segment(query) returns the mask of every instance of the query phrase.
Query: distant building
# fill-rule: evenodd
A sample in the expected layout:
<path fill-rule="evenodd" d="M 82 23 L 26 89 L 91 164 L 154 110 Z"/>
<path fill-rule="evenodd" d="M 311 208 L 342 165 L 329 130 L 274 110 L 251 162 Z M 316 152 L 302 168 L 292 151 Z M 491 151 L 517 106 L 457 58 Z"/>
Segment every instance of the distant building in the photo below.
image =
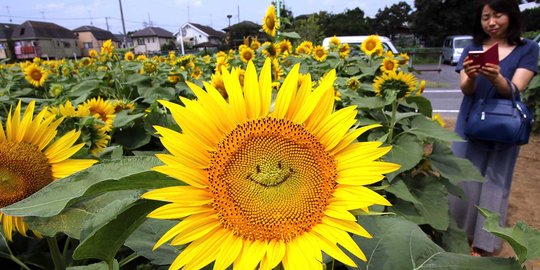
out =
<path fill-rule="evenodd" d="M 130 48 L 134 46 L 133 41 L 133 39 L 128 35 L 119 34 L 115 34 L 116 38 L 120 41 L 120 48 Z"/>
<path fill-rule="evenodd" d="M 7 58 L 14 59 L 14 51 L 12 39 L 11 38 L 14 28 L 18 25 L 14 24 L 0 23 L 0 60 L 7 59 Z"/>
<path fill-rule="evenodd" d="M 223 29 L 226 33 L 226 37 L 227 43 L 231 48 L 236 48 L 240 45 L 243 44 L 244 38 L 250 39 L 257 38 L 261 43 L 267 39 L 265 33 L 261 31 L 262 26 L 256 23 L 249 21 L 243 21 L 236 24 L 230 26 Z"/>
<path fill-rule="evenodd" d="M 176 37 L 176 41 L 178 44 L 182 41 L 189 46 L 203 45 L 206 46 L 214 46 L 216 47 L 223 44 L 226 34 L 223 32 L 214 29 L 210 27 L 195 23 L 188 22 L 181 27 L 178 32 L 174 34 Z"/>
<path fill-rule="evenodd" d="M 161 46 L 175 40 L 172 33 L 162 28 L 158 27 L 147 27 L 143 29 L 136 32 L 131 35 L 135 46 L 134 51 L 135 54 L 157 54 L 161 53 Z"/>
<path fill-rule="evenodd" d="M 86 25 L 77 28 L 72 31 L 76 33 L 78 40 L 78 45 L 81 49 L 83 56 L 89 56 L 89 51 L 93 49 L 99 52 L 104 42 L 111 39 L 115 48 L 120 48 L 120 42 L 115 35 L 113 35 L 110 31 L 104 30 L 94 26 L 90 26 Z"/>
<path fill-rule="evenodd" d="M 64 58 L 79 57 L 81 53 L 77 37 L 73 31 L 53 23 L 34 21 L 27 21 L 15 27 L 11 37 L 14 44 L 14 50 L 17 59 L 31 59 L 35 57 L 59 59 Z"/>

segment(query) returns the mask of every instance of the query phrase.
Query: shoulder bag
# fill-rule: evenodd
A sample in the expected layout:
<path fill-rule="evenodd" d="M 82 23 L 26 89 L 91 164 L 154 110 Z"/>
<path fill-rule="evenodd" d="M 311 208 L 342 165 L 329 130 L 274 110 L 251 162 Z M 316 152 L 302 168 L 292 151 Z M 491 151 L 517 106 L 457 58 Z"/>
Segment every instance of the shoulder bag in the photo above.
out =
<path fill-rule="evenodd" d="M 519 91 L 514 83 L 507 79 L 506 80 L 512 93 L 512 99 L 487 98 L 489 95 L 489 91 L 485 98 L 479 99 L 473 104 L 467 120 L 464 132 L 469 140 L 477 140 L 516 145 L 528 144 L 532 124 L 534 120 L 532 114 L 528 109 L 525 104 L 521 102 L 519 95 Z M 518 96 L 516 99 L 516 92 Z"/>

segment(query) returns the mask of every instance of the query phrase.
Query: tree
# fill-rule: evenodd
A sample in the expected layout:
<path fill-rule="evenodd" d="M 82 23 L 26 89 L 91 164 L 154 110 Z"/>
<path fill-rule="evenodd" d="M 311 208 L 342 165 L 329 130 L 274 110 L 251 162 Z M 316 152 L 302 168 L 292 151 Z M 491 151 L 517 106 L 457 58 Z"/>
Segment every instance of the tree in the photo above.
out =
<path fill-rule="evenodd" d="M 316 14 L 298 16 L 292 23 L 290 30 L 295 32 L 299 34 L 301 38 L 301 40 L 305 40 L 310 41 L 316 44 L 320 44 L 325 35 L 324 31 L 321 29 L 318 14 L 314 13 Z"/>
<path fill-rule="evenodd" d="M 386 7 L 382 10 L 379 9 L 377 14 L 372 22 L 372 27 L 377 34 L 388 36 L 392 39 L 397 34 L 397 30 L 401 27 L 405 25 L 411 20 L 411 14 L 412 8 L 408 3 L 404 2 L 400 2 L 389 7 Z"/>
<path fill-rule="evenodd" d="M 440 46 L 445 37 L 449 35 L 466 34 L 472 34 L 474 16 L 476 8 L 476 4 L 472 4 L 470 0 L 415 0 L 415 4 L 416 10 L 413 14 L 412 27 L 413 32 L 422 40 L 426 46 Z"/>
<path fill-rule="evenodd" d="M 370 34 L 373 32 L 365 17 L 364 11 L 357 7 L 351 10 L 346 8 L 345 12 L 337 14 L 319 13 L 320 16 L 319 21 L 321 28 L 324 29 L 325 36 L 339 36 L 362 35 Z"/>

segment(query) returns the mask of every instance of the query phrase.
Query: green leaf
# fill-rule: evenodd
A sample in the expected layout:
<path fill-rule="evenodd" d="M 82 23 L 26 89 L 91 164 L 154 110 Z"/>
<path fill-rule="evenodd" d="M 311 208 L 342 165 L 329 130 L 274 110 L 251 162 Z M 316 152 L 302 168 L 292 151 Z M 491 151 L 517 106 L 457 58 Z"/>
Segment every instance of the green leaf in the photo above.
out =
<path fill-rule="evenodd" d="M 77 260 L 88 259 L 99 259 L 108 262 L 112 262 L 117 252 L 131 234 L 134 231 L 144 222 L 148 213 L 160 206 L 162 202 L 142 200 L 137 202 L 130 208 L 120 214 L 113 220 L 101 227 L 97 228 L 88 234 L 86 238 L 82 239 L 80 243 L 73 253 L 73 258 Z"/>
<path fill-rule="evenodd" d="M 418 109 L 418 112 L 430 118 L 432 117 L 432 111 L 433 111 L 431 102 L 426 98 L 423 96 L 409 96 L 405 98 L 405 101 L 410 104 L 415 104 L 417 109 Z"/>
<path fill-rule="evenodd" d="M 391 103 L 392 102 L 388 100 L 381 96 L 377 96 L 375 97 L 360 97 L 356 98 L 356 97 L 351 98 L 351 103 L 352 105 L 356 105 L 361 109 L 374 109 L 381 108 Z"/>
<path fill-rule="evenodd" d="M 130 127 L 126 127 L 122 129 L 116 131 L 115 136 L 115 142 L 123 146 L 125 149 L 130 150 L 136 149 L 146 145 L 151 141 L 151 135 L 147 133 L 143 123 Z"/>
<path fill-rule="evenodd" d="M 96 79 L 86 79 L 69 89 L 68 94 L 69 97 L 76 98 L 71 102 L 75 105 L 79 104 L 86 100 L 89 95 L 95 90 L 99 88 L 99 85 L 101 81 Z"/>
<path fill-rule="evenodd" d="M 421 115 L 418 113 L 410 112 L 402 113 L 398 113 L 400 112 L 396 113 L 396 122 L 400 122 L 401 120 L 415 116 Z M 391 112 L 386 112 L 387 115 L 391 116 Z"/>
<path fill-rule="evenodd" d="M 140 199 L 141 191 L 124 190 L 122 191 L 116 191 L 108 192 L 99 196 L 77 203 L 67 208 L 59 214 L 51 217 L 26 217 L 25 220 L 31 229 L 39 232 L 43 235 L 52 237 L 61 232 L 73 238 L 77 239 L 81 239 L 81 230 L 98 226 L 107 222 L 123 211 L 131 204 Z"/>
<path fill-rule="evenodd" d="M 391 193 L 402 200 L 410 202 L 416 205 L 420 204 L 420 200 L 419 202 L 410 191 L 409 188 L 402 179 L 396 177 L 390 186 L 385 189 L 386 191 Z"/>
<path fill-rule="evenodd" d="M 280 32 L 279 35 L 286 38 L 295 39 L 299 39 L 301 38 L 299 34 L 295 32 Z"/>
<path fill-rule="evenodd" d="M 519 262 L 523 263 L 528 260 L 536 259 L 540 258 L 540 233 L 537 229 L 533 228 L 522 222 L 519 222 L 512 227 L 506 228 L 500 227 L 499 223 L 500 219 L 500 215 L 498 213 L 492 212 L 487 209 L 478 207 L 480 214 L 485 217 L 484 229 L 489 232 L 508 242 L 515 252 Z"/>
<path fill-rule="evenodd" d="M 406 171 L 410 169 L 415 167 L 421 160 L 423 155 L 423 147 L 422 143 L 416 136 L 409 134 L 403 134 L 399 136 L 392 146 L 391 150 L 388 154 L 383 157 L 385 161 L 399 164 L 401 167 L 396 171 L 386 176 L 391 179 L 401 172 Z"/>
<path fill-rule="evenodd" d="M 446 129 L 442 127 L 434 121 L 422 115 L 423 116 L 418 116 L 414 118 L 411 124 L 411 128 L 403 132 L 410 133 L 424 137 L 437 139 L 445 141 L 463 141 L 463 139 L 453 132 Z"/>
<path fill-rule="evenodd" d="M 427 157 L 433 169 L 439 172 L 441 176 L 449 180 L 451 183 L 456 185 L 464 181 L 472 181 L 483 182 L 484 178 L 473 164 L 469 160 L 457 157 L 453 154 L 451 149 L 445 144 L 435 141 L 433 145 L 433 151 L 431 155 Z"/>
<path fill-rule="evenodd" d="M 398 201 L 394 203 L 390 210 L 403 215 L 418 224 L 428 224 L 438 230 L 446 231 L 450 222 L 448 212 L 448 201 L 444 184 L 436 178 L 432 176 L 419 174 L 414 177 L 405 181 L 394 181 L 391 185 L 401 186 L 401 188 L 397 193 L 402 196 L 397 198 L 414 203 L 415 212 L 410 209 L 410 204 L 403 201 Z M 409 194 L 404 190 L 409 189 Z M 392 193 L 391 187 L 388 191 Z M 402 186 L 406 183 L 406 187 Z M 403 184 L 398 183 L 403 182 Z"/>
<path fill-rule="evenodd" d="M 150 260 L 152 264 L 159 265 L 170 265 L 178 255 L 180 250 L 171 245 L 165 244 L 154 250 L 152 250 L 156 242 L 168 231 L 180 221 L 152 219 L 148 219 L 132 233 L 126 241 L 125 244 L 139 255 L 144 257 Z"/>
<path fill-rule="evenodd" d="M 77 201 L 80 197 L 94 195 L 107 191 L 114 190 L 145 189 L 149 189 L 181 184 L 182 182 L 175 180 L 164 175 L 150 170 L 151 168 L 162 164 L 157 158 L 140 156 L 136 157 L 123 157 L 122 159 L 106 161 L 100 164 L 95 165 L 83 171 L 52 183 L 25 199 L 2 209 L 5 214 L 17 216 L 33 216 L 46 217 L 55 215 L 59 213 L 67 206 Z"/>
<path fill-rule="evenodd" d="M 130 115 L 128 111 L 121 111 L 116 114 L 113 125 L 115 128 L 119 128 L 123 127 L 140 118 L 144 116 L 144 113 L 141 113 Z"/>
<path fill-rule="evenodd" d="M 353 238 L 365 253 L 368 260 L 366 263 L 352 256 L 359 269 L 371 269 L 384 270 L 407 269 L 424 270 L 439 269 L 482 270 L 521 270 L 520 266 L 515 260 L 509 259 L 490 257 L 474 257 L 467 255 L 445 252 L 442 248 L 438 246 L 415 224 L 400 217 L 384 216 L 366 216 L 359 220 L 362 226 L 374 236 L 371 240 L 354 235 Z"/>
<path fill-rule="evenodd" d="M 105 262 L 101 262 L 88 265 L 81 266 L 77 266 L 67 267 L 66 270 L 119 270 L 119 266 L 117 261 L 115 259 L 113 262 L 112 268 L 109 268 L 109 265 Z"/>

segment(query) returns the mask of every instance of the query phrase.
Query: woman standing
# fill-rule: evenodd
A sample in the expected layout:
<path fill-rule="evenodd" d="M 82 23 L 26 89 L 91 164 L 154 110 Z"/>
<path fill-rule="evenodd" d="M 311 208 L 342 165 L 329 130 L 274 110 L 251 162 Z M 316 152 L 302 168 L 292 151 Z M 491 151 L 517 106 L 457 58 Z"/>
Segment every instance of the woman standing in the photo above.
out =
<path fill-rule="evenodd" d="M 538 45 L 529 40 L 520 38 L 522 28 L 520 11 L 515 0 L 479 0 L 480 4 L 475 15 L 475 24 L 473 30 L 473 44 L 469 45 L 464 51 L 456 69 L 460 74 L 460 87 L 464 95 L 457 120 L 455 130 L 462 138 L 467 139 L 464 133 L 465 123 L 472 106 L 477 99 L 488 97 L 493 98 L 511 98 L 511 93 L 514 89 L 508 85 L 508 79 L 522 92 L 538 70 L 538 58 L 539 50 Z M 501 240 L 482 229 L 484 221 L 483 217 L 478 214 L 477 206 L 500 213 L 501 217 L 500 225 L 505 225 L 510 190 L 514 168 L 519 151 L 519 146 L 479 141 L 455 142 L 452 147 L 455 155 L 469 159 L 480 171 L 485 178 L 485 183 L 471 182 L 464 182 L 462 187 L 466 195 L 465 198 L 450 197 L 450 211 L 460 228 L 464 229 L 470 241 L 473 252 L 479 255 L 489 255 L 501 248 Z M 486 66 L 472 65 L 472 60 L 467 58 L 468 51 L 484 50 L 496 43 L 498 43 L 500 65 L 488 64 Z"/>

